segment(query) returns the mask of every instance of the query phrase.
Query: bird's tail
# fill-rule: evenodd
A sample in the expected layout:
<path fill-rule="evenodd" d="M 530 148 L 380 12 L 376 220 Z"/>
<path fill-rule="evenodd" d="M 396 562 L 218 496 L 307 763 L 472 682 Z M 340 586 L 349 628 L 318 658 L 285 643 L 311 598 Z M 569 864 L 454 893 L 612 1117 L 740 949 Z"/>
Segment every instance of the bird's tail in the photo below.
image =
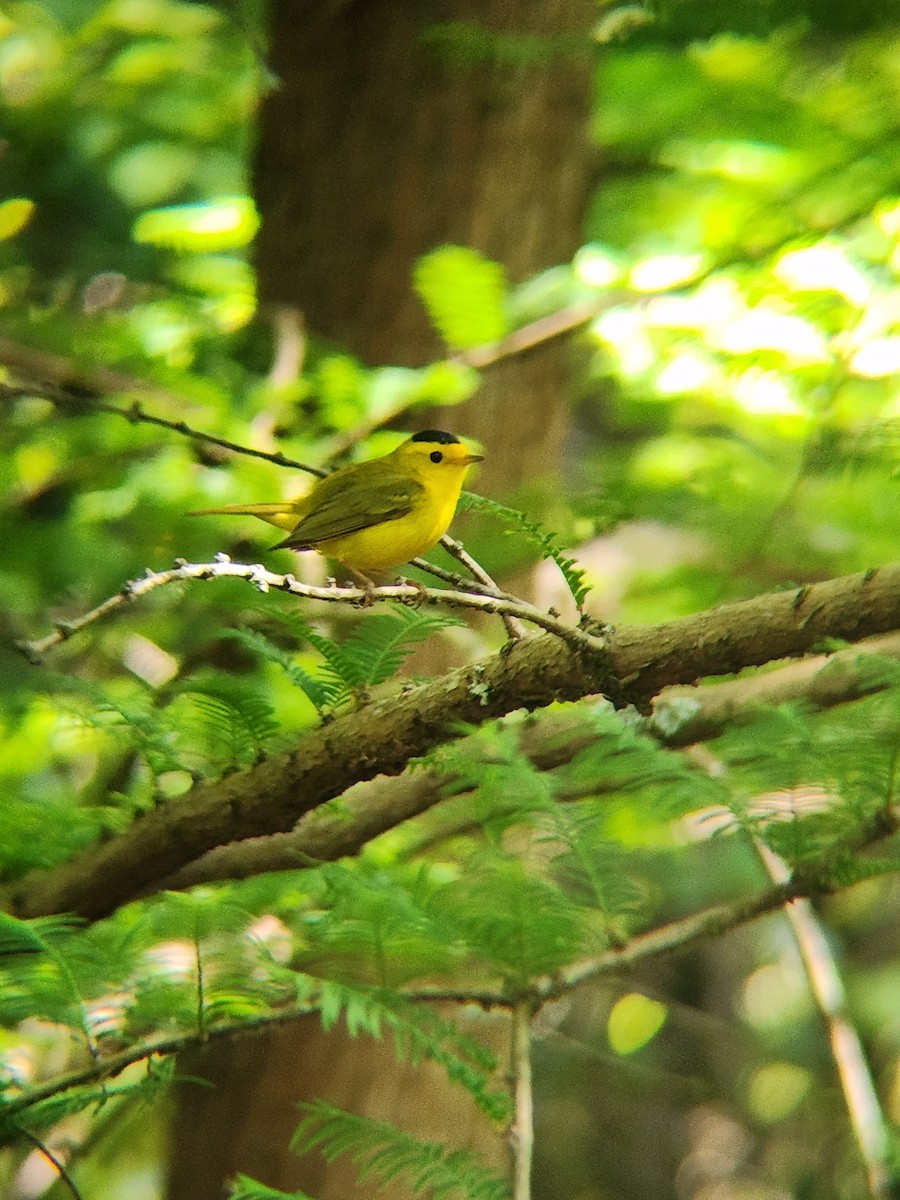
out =
<path fill-rule="evenodd" d="M 193 511 L 186 514 L 194 516 L 209 515 L 251 515 L 281 529 L 292 531 L 298 523 L 298 517 L 295 506 L 288 501 L 268 503 L 244 504 L 226 506 Z"/>

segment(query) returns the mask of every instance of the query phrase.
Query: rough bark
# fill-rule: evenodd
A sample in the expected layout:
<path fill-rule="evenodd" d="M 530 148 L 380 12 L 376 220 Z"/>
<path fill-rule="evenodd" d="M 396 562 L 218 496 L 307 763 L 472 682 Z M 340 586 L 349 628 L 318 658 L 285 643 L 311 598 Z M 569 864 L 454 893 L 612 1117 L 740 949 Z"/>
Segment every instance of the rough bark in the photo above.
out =
<path fill-rule="evenodd" d="M 196 788 L 186 796 L 152 812 L 126 832 L 51 871 L 36 873 L 20 881 L 6 898 L 7 906 L 21 917 L 71 911 L 90 918 L 102 916 L 213 847 L 244 837 L 290 830 L 301 816 L 355 784 L 383 773 L 399 773 L 409 760 L 459 733 L 459 722 L 478 724 L 518 709 L 534 710 L 557 700 L 572 700 L 601 691 L 619 704 L 646 705 L 662 688 L 802 654 L 826 637 L 854 640 L 900 628 L 900 563 L 874 571 L 757 597 L 656 626 L 622 627 L 610 632 L 604 649 L 591 656 L 548 634 L 524 640 L 480 663 L 454 672 L 398 696 L 387 697 L 312 731 L 292 752 Z"/>

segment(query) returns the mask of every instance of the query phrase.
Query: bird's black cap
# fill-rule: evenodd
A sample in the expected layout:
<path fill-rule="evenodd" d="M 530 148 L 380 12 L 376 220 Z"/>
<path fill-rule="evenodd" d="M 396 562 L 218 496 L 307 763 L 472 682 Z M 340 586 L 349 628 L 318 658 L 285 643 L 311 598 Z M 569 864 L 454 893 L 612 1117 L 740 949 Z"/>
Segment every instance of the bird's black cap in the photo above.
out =
<path fill-rule="evenodd" d="M 456 435 L 447 432 L 432 430 L 426 430 L 414 434 L 410 440 L 414 442 L 420 442 L 444 444 L 457 444 L 461 441 Z"/>

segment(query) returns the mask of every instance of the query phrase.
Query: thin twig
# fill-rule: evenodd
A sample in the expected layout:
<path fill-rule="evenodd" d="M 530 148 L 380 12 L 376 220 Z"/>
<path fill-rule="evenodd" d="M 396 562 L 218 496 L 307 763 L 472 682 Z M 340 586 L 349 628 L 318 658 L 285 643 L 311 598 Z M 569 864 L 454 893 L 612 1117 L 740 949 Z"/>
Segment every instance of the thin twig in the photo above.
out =
<path fill-rule="evenodd" d="M 37 1137 L 29 1131 L 21 1128 L 18 1131 L 23 1138 L 34 1146 L 38 1151 L 52 1166 L 56 1171 L 60 1179 L 70 1191 L 75 1200 L 82 1200 L 82 1195 L 60 1159 L 52 1153 L 48 1147 Z"/>
<path fill-rule="evenodd" d="M 377 601 L 397 601 L 408 604 L 443 604 L 495 614 L 506 614 L 523 620 L 559 637 L 577 649 L 603 650 L 602 641 L 519 600 L 514 602 L 487 595 L 447 589 L 425 589 L 409 584 L 395 584 L 366 591 L 357 587 L 324 587 L 300 583 L 293 575 L 273 573 L 259 564 L 249 565 L 232 562 L 223 554 L 212 563 L 189 563 L 181 561 L 173 568 L 158 573 L 149 571 L 145 577 L 125 584 L 121 590 L 78 618 L 57 623 L 55 631 L 40 639 L 16 642 L 16 647 L 32 662 L 39 663 L 46 652 L 131 601 L 141 598 L 159 587 L 192 580 L 207 580 L 227 577 L 244 579 L 260 591 L 279 590 L 307 599 L 358 606 Z"/>
<path fill-rule="evenodd" d="M 511 1066 L 514 1102 L 514 1119 L 510 1134 L 512 1166 L 513 1200 L 531 1200 L 531 1182 L 534 1136 L 532 1070 L 531 1057 L 531 1032 L 533 1009 L 529 1001 L 521 1000 L 514 1005 L 512 1013 Z"/>
<path fill-rule="evenodd" d="M 499 587 L 488 573 L 472 556 L 467 553 L 461 543 L 445 533 L 441 539 L 441 543 L 448 551 L 470 574 L 475 580 L 492 589 L 496 592 Z M 522 622 L 507 614 L 500 614 L 510 639 L 516 640 L 526 636 L 526 630 Z"/>
<path fill-rule="evenodd" d="M 0 383 L 0 400 L 10 401 L 21 398 L 38 397 L 49 401 L 58 407 L 71 409 L 81 413 L 96 412 L 118 416 L 132 423 L 148 424 L 166 429 L 190 439 L 218 446 L 236 454 L 268 461 L 278 466 L 298 469 L 321 479 L 331 472 L 290 458 L 280 452 L 269 452 L 246 446 L 188 426 L 184 421 L 172 421 L 147 412 L 137 400 L 126 408 L 93 398 L 70 393 L 59 387 L 42 384 L 12 386 Z M 466 553 L 460 543 L 446 535 L 440 541 L 483 587 L 485 593 L 508 599 L 514 599 L 500 591 L 496 584 L 476 560 Z M 438 578 L 446 579 L 449 573 L 421 558 L 416 558 L 411 565 Z M 525 635 L 525 630 L 512 616 L 500 614 L 510 638 L 519 638 Z M 302 323 L 295 336 L 302 336 Z M 451 581 L 458 582 L 458 576 L 450 575 Z M 290 310 L 296 321 L 298 316 Z"/>
<path fill-rule="evenodd" d="M 153 381 L 93 362 L 89 366 L 70 357 L 0 336 L 0 363 L 11 369 L 11 374 L 40 384 L 53 385 L 75 396 L 80 395 L 88 399 L 99 395 L 113 393 L 139 393 L 170 404 L 177 409 L 194 401 L 191 396 L 164 387 Z"/>
<path fill-rule="evenodd" d="M 452 588 L 514 602 L 520 600 L 516 596 L 499 588 L 496 584 L 491 585 L 480 580 L 467 578 L 456 572 L 447 569 L 422 558 L 417 558 L 410 561 L 409 565 L 414 566 L 451 585 Z M 487 578 L 487 573 L 481 569 L 482 574 Z"/>
<path fill-rule="evenodd" d="M 602 292 L 596 299 L 569 305 L 545 315 L 513 331 L 498 341 L 471 348 L 452 355 L 449 361 L 481 370 L 494 365 L 508 358 L 523 354 L 549 342 L 584 327 L 608 309 L 614 307 L 625 299 L 627 294 L 623 292 Z"/>
<path fill-rule="evenodd" d="M 807 975 L 811 991 L 826 1025 L 830 1044 L 854 1136 L 864 1165 L 869 1195 L 875 1200 L 888 1200 L 892 1195 L 890 1166 L 891 1152 L 891 1137 L 858 1033 L 848 1014 L 846 994 L 838 967 L 822 926 L 809 900 L 801 897 L 786 905 L 785 912 L 793 931 Z M 790 873 L 785 862 L 758 838 L 755 843 L 760 858 L 774 883 L 783 884 L 790 880 Z"/>
<path fill-rule="evenodd" d="M 446 360 L 453 364 L 483 371 L 512 357 L 521 355 L 586 326 L 605 311 L 621 303 L 628 295 L 622 292 L 603 292 L 594 300 L 571 304 L 540 317 L 512 332 L 502 339 L 455 353 Z M 403 415 L 411 407 L 407 398 L 401 398 L 398 402 L 357 424 L 351 432 L 335 438 L 329 447 L 327 456 L 330 460 L 344 455 L 359 442 Z"/>
<path fill-rule="evenodd" d="M 189 426 L 183 421 L 174 421 L 146 412 L 138 400 L 125 407 L 89 397 L 85 398 L 45 384 L 11 386 L 0 383 L 0 400 L 12 401 L 17 399 L 35 397 L 47 400 L 57 406 L 82 413 L 98 412 L 116 416 L 134 424 L 147 424 L 167 429 L 190 439 L 215 445 L 240 455 L 261 459 L 279 466 L 297 469 L 321 478 L 325 477 L 329 472 L 289 458 L 280 452 L 269 452 L 245 446 Z"/>

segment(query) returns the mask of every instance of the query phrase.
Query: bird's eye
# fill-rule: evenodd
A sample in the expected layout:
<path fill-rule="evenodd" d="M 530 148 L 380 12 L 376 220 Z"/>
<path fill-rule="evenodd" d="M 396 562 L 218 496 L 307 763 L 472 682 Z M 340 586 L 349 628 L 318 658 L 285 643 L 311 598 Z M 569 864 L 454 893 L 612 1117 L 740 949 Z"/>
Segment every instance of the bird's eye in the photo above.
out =
<path fill-rule="evenodd" d="M 431 461 L 436 464 L 442 462 L 444 456 L 441 451 L 436 450 L 431 452 L 429 456 Z"/>

